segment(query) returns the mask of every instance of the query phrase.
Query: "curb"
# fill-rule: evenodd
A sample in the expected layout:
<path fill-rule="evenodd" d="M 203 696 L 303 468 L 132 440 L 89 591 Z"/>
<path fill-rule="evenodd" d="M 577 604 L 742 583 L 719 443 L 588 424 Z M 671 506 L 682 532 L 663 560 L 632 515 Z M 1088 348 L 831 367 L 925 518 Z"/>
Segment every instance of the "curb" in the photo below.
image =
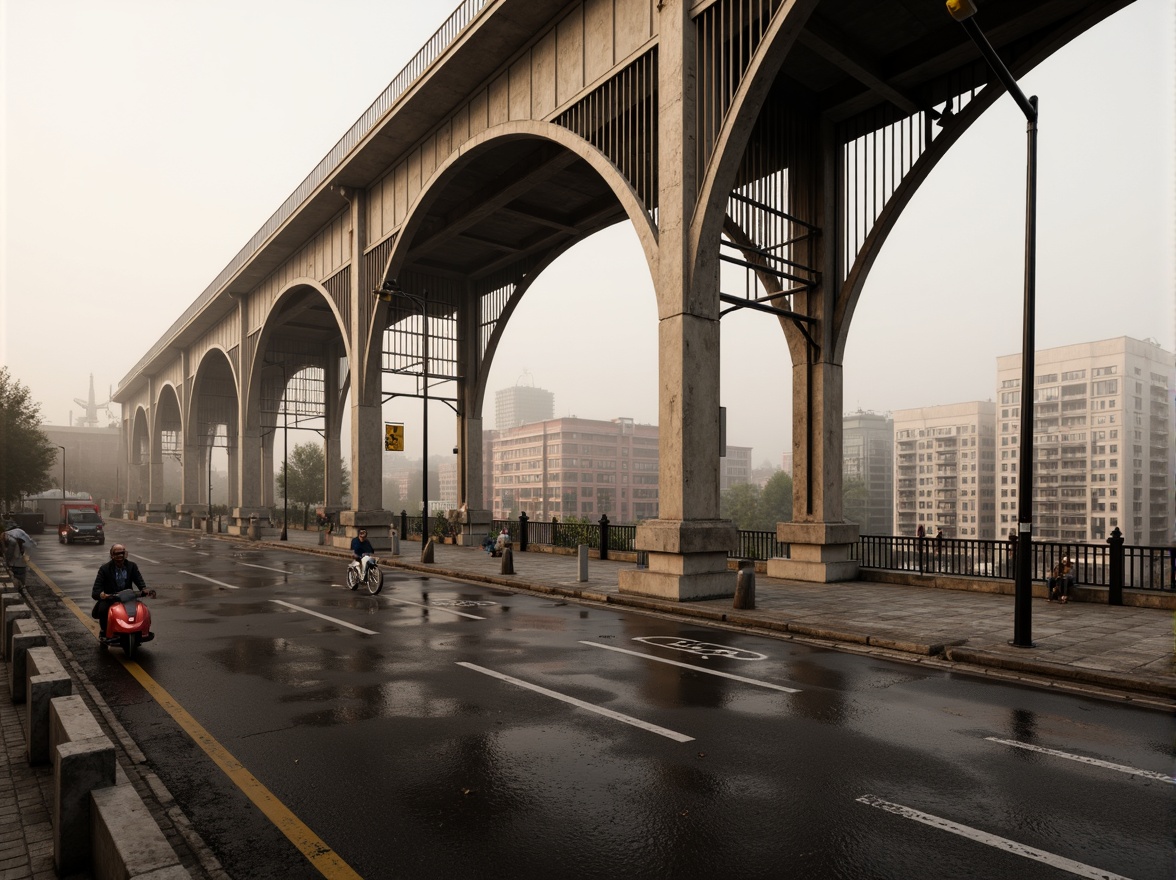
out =
<path fill-rule="evenodd" d="M 1129 676 L 1102 670 L 1078 668 L 1045 660 L 1024 660 L 989 651 L 960 647 L 950 647 L 946 653 L 947 659 L 957 662 L 1017 672 L 1030 673 L 1072 682 L 1087 683 L 1116 689 L 1176 699 L 1176 684 L 1152 676 L 1140 675 Z"/>

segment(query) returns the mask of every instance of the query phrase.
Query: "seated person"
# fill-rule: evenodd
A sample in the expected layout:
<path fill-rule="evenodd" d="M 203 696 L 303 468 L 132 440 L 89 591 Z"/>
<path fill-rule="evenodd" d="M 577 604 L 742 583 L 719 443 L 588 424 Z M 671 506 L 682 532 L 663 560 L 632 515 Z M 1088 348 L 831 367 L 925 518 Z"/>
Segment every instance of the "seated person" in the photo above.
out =
<path fill-rule="evenodd" d="M 366 571 L 370 560 L 374 552 L 373 546 L 369 540 L 367 530 L 360 528 L 357 537 L 353 538 L 351 542 L 351 551 L 354 561 L 359 562 L 360 578 L 366 577 Z"/>
<path fill-rule="evenodd" d="M 495 556 L 500 555 L 504 549 L 510 542 L 510 536 L 506 527 L 504 526 L 497 538 L 495 545 Z"/>
<path fill-rule="evenodd" d="M 495 555 L 495 539 L 493 535 L 487 534 L 481 544 L 481 548 L 492 555 Z"/>

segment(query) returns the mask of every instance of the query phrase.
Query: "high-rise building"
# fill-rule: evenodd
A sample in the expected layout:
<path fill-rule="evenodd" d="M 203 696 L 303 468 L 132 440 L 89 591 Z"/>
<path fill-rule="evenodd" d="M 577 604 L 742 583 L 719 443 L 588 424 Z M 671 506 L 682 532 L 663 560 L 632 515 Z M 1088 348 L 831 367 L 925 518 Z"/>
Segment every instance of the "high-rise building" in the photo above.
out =
<path fill-rule="evenodd" d="M 859 523 L 861 534 L 876 535 L 893 535 L 894 516 L 894 421 L 887 416 L 859 410 L 843 417 L 843 479 L 847 494 L 845 501 L 845 518 Z"/>
<path fill-rule="evenodd" d="M 753 448 L 727 445 L 726 450 L 726 455 L 720 458 L 720 490 L 726 490 L 735 485 L 752 483 L 752 458 Z"/>
<path fill-rule="evenodd" d="M 893 415 L 894 431 L 894 522 L 897 535 L 914 535 L 921 524 L 929 537 L 941 528 L 946 537 L 975 538 L 995 538 L 996 534 L 993 486 L 995 470 L 995 403 L 972 402 L 895 411 Z"/>
<path fill-rule="evenodd" d="M 547 390 L 527 385 L 515 385 L 495 392 L 495 427 L 500 430 L 516 427 L 520 425 L 544 421 L 554 417 L 554 394 Z"/>
<path fill-rule="evenodd" d="M 1171 537 L 1173 510 L 1173 386 L 1174 356 L 1154 342 L 1122 337 L 1049 349 L 1035 352 L 1033 514 L 1034 537 L 1047 541 L 1104 542 L 1117 526 L 1128 544 L 1166 545 Z M 1021 375 L 1021 356 L 1017 354 L 997 358 L 999 459 L 999 523 L 1002 535 L 1017 526 Z"/>
<path fill-rule="evenodd" d="M 495 518 L 513 518 L 525 511 L 531 520 L 576 517 L 596 521 L 605 513 L 613 523 L 630 523 L 658 516 L 658 427 L 638 424 L 627 418 L 604 421 L 568 417 L 541 421 L 484 433 L 484 497 Z"/>

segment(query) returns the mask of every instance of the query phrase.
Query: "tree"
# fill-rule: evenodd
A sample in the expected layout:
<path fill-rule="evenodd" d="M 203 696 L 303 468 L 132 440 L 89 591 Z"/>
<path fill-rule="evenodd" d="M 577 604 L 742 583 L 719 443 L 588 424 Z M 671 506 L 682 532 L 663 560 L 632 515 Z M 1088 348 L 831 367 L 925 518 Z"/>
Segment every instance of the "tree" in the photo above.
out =
<path fill-rule="evenodd" d="M 760 509 L 761 515 L 767 524 L 765 528 L 774 530 L 777 522 L 791 522 L 793 518 L 793 481 L 791 475 L 783 471 L 778 471 L 768 481 L 761 492 Z"/>
<path fill-rule="evenodd" d="M 325 457 L 322 447 L 314 443 L 297 444 L 290 454 L 288 459 L 289 481 L 286 483 L 287 467 L 285 462 L 279 469 L 277 484 L 278 497 L 283 497 L 282 488 L 288 486 L 287 500 L 307 506 L 324 502 Z M 340 464 L 342 478 L 341 495 L 346 495 L 350 490 L 349 473 L 345 463 L 341 459 Z"/>
<path fill-rule="evenodd" d="M 51 486 L 51 469 L 60 453 L 40 428 L 40 404 L 32 401 L 28 389 L 12 377 L 6 367 L 0 367 L 0 502 L 11 508 L 16 504 L 22 494 L 35 494 Z"/>
<path fill-rule="evenodd" d="M 759 487 L 746 483 L 732 485 L 720 495 L 720 517 L 731 520 L 737 529 L 746 530 L 759 530 L 759 521 L 760 492 Z"/>

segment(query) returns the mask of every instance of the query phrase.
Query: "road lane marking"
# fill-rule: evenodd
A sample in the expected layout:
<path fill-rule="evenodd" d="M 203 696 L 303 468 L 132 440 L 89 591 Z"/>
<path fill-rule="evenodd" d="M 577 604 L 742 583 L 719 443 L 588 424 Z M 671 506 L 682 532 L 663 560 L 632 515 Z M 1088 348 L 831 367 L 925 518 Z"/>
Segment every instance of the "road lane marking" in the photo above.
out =
<path fill-rule="evenodd" d="M 1040 862 L 1076 875 L 1094 880 L 1130 880 L 1124 876 L 1078 862 L 1001 837 L 966 826 L 870 795 L 864 795 L 855 799 L 859 802 L 929 826 L 961 836 L 1006 852 Z"/>
<path fill-rule="evenodd" d="M 709 669 L 686 663 L 614 646 L 588 641 L 580 641 L 580 644 L 626 654 L 644 659 L 676 666 L 705 674 L 722 677 L 757 686 L 776 690 L 788 693 L 801 693 L 798 689 L 770 683 L 717 670 Z"/>
<path fill-rule="evenodd" d="M 141 554 L 136 553 L 134 557 L 136 559 L 141 559 L 147 562 L 154 564 L 161 564 L 158 560 L 152 559 Z M 128 554 L 128 559 L 132 557 Z"/>
<path fill-rule="evenodd" d="M 189 545 L 180 545 L 172 543 L 164 543 L 161 545 L 183 551 L 191 551 L 193 548 Z"/>
<path fill-rule="evenodd" d="M 760 653 L 687 638 L 667 636 L 634 637 L 634 641 L 698 655 L 705 659 L 712 657 L 723 657 L 729 659 L 758 661 L 767 659 L 766 655 Z"/>
<path fill-rule="evenodd" d="M 694 741 L 693 737 L 670 730 L 639 719 L 610 710 L 548 689 L 471 663 L 458 661 L 458 665 L 567 703 L 653 733 L 681 742 Z"/>
<path fill-rule="evenodd" d="M 287 569 L 282 569 L 256 564 L 252 564 L 243 562 L 239 562 L 240 565 L 277 572 L 285 574 L 289 574 L 291 572 Z"/>
<path fill-rule="evenodd" d="M 317 617 L 329 622 L 351 629 L 364 634 L 373 635 L 377 635 L 377 632 L 357 626 L 352 624 L 282 600 L 272 599 L 270 601 L 293 610 Z"/>
<path fill-rule="evenodd" d="M 226 588 L 235 590 L 240 588 L 239 586 L 233 585 L 185 570 L 181 570 L 180 573 L 201 579 Z"/>
<path fill-rule="evenodd" d="M 213 761 L 239 789 L 303 855 L 327 880 L 361 880 L 360 876 L 320 838 L 276 797 L 226 749 L 157 682 L 135 661 L 128 659 L 120 653 L 115 654 L 127 670 L 144 688 L 157 703 Z M 40 569 L 32 565 L 40 578 L 53 592 L 62 597 L 65 604 L 96 637 L 99 625 L 80 607 L 61 591 L 60 587 Z"/>
<path fill-rule="evenodd" d="M 1172 784 L 1176 784 L 1176 777 L 1153 771 L 1149 771 L 1064 752 L 1021 742 L 994 737 L 985 737 L 986 740 L 1022 749 L 1062 758 L 1102 768 Z"/>
<path fill-rule="evenodd" d="M 476 620 L 486 620 L 484 617 L 463 612 L 450 608 L 432 606 L 403 599 L 396 597 L 387 596 L 386 598 L 390 601 L 417 607 L 432 611 L 439 611 L 449 613 Z"/>

